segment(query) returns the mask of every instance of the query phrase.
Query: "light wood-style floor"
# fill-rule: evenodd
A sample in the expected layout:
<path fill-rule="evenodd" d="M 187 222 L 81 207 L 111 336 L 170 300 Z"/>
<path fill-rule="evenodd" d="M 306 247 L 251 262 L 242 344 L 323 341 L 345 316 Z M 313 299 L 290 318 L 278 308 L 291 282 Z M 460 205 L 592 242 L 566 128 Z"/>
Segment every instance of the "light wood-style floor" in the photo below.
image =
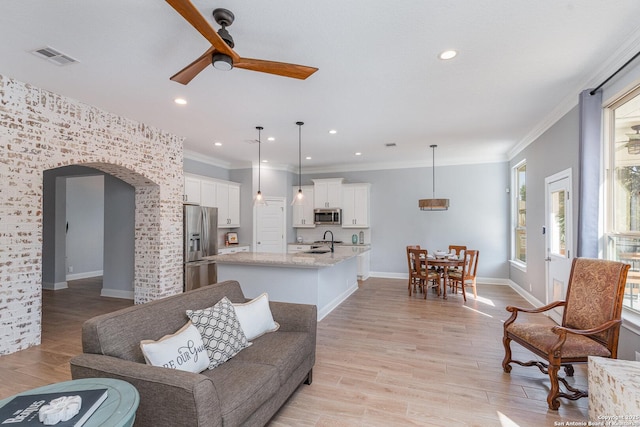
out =
<path fill-rule="evenodd" d="M 528 306 L 527 302 L 507 286 L 479 285 L 477 302 L 471 296 L 465 304 L 461 295 L 452 295 L 445 301 L 430 292 L 425 302 L 421 294 L 408 297 L 405 280 L 372 278 L 360 284 L 360 289 L 318 324 L 317 354 L 312 386 L 302 385 L 272 420 L 270 426 L 398 426 L 409 425 L 432 426 L 554 426 L 556 422 L 584 421 L 588 419 L 588 402 L 585 398 L 574 402 L 563 400 L 559 411 L 549 411 L 546 402 L 549 381 L 537 368 L 514 366 L 511 375 L 502 372 L 502 322 L 507 318 L 506 305 Z M 81 351 L 80 327 L 85 318 L 131 305 L 130 301 L 99 297 L 99 284 L 70 282 L 70 290 L 43 293 L 43 345 L 0 358 L 0 399 L 33 387 L 70 379 L 68 360 Z M 573 384 L 586 387 L 586 367 L 577 365 Z M 531 356 L 513 344 L 514 356 Z"/>

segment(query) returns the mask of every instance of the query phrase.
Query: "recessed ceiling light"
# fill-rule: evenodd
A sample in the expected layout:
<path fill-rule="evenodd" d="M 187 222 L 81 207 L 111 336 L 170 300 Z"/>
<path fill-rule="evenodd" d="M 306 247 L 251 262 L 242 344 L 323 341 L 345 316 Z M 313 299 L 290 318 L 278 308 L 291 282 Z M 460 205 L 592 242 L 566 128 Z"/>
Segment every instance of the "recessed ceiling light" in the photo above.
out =
<path fill-rule="evenodd" d="M 273 141 L 276 139 L 273 137 L 268 137 L 267 140 L 269 141 Z"/>
<path fill-rule="evenodd" d="M 356 152 L 355 155 L 358 156 L 362 155 L 362 153 L 360 152 Z"/>
<path fill-rule="evenodd" d="M 183 98 L 175 98 L 174 101 L 177 104 L 182 105 L 186 105 L 187 103 L 187 101 Z"/>
<path fill-rule="evenodd" d="M 445 50 L 439 54 L 439 59 L 444 60 L 448 60 L 453 58 L 457 55 L 457 51 L 453 50 Z"/>
<path fill-rule="evenodd" d="M 337 132 L 338 131 L 333 129 L 328 131 L 330 132 L 328 133 L 332 134 L 336 134 Z"/>
<path fill-rule="evenodd" d="M 217 146 L 222 146 L 222 143 L 220 142 L 214 142 L 214 145 Z"/>
<path fill-rule="evenodd" d="M 308 156 L 304 159 L 309 160 L 313 159 L 312 158 L 311 156 Z"/>

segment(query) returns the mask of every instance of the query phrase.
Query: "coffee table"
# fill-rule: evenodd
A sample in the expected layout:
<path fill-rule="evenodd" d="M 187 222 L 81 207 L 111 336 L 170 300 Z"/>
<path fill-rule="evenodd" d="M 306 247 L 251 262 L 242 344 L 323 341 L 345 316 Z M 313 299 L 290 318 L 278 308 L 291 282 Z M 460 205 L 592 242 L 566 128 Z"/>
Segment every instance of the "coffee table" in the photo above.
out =
<path fill-rule="evenodd" d="M 133 425 L 135 419 L 135 415 L 139 402 L 139 396 L 138 392 L 133 385 L 121 380 L 106 378 L 88 378 L 56 383 L 23 392 L 2 400 L 0 400 L 0 408 L 4 406 L 16 396 L 45 393 L 49 393 L 106 388 L 108 389 L 108 397 L 91 416 L 83 426 L 92 427 L 100 426 L 107 427 L 129 427 Z"/>

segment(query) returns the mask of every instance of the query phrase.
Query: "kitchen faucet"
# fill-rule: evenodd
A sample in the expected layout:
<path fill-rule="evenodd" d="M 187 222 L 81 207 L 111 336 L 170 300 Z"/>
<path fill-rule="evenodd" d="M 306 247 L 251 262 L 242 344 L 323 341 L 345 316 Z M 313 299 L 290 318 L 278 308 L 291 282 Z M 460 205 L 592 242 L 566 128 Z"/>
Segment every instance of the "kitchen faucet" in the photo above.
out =
<path fill-rule="evenodd" d="M 331 251 L 333 254 L 334 250 L 334 236 L 332 231 L 330 230 L 326 230 L 323 236 L 323 240 L 326 240 L 326 237 L 327 233 L 331 233 Z"/>

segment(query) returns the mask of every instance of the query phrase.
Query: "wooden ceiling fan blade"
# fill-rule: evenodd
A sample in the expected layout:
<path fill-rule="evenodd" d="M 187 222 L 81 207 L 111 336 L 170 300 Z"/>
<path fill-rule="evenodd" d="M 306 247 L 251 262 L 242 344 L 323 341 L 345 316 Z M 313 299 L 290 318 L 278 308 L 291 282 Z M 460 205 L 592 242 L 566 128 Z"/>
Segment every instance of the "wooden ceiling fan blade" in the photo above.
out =
<path fill-rule="evenodd" d="M 246 58 L 239 58 L 238 60 L 234 60 L 233 66 L 239 68 L 282 76 L 300 79 L 304 80 L 310 76 L 318 70 L 318 68 L 286 63 L 256 59 Z"/>
<path fill-rule="evenodd" d="M 241 58 L 234 52 L 231 48 L 218 34 L 203 15 L 197 9 L 190 0 L 166 0 L 178 13 L 209 41 L 216 50 L 229 56 L 235 61 Z"/>
<path fill-rule="evenodd" d="M 184 85 L 188 84 L 191 80 L 208 66 L 211 65 L 212 55 L 216 50 L 213 46 L 197 59 L 171 77 L 170 76 L 170 80 L 180 83 Z"/>

